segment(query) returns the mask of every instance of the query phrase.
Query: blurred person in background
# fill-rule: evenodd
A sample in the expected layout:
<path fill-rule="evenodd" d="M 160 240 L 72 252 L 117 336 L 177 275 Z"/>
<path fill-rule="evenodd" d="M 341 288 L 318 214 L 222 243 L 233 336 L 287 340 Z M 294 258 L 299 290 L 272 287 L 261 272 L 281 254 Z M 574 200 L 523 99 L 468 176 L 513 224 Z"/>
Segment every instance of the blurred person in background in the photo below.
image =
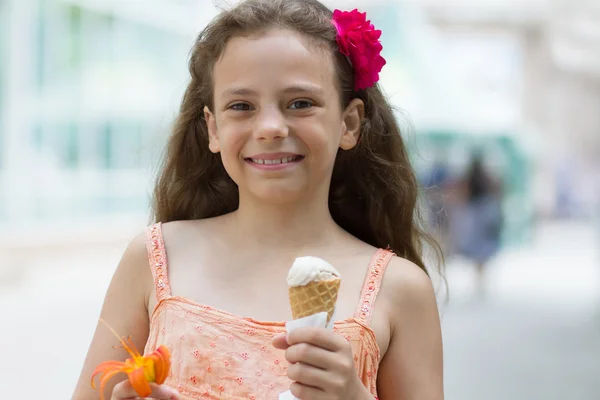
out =
<path fill-rule="evenodd" d="M 485 273 L 488 262 L 499 250 L 503 223 L 502 208 L 502 185 L 486 168 L 483 161 L 483 154 L 480 150 L 472 153 L 469 165 L 465 174 L 458 182 L 460 201 L 454 210 L 452 241 L 454 245 L 454 251 L 459 254 L 474 262 L 477 274 L 477 286 L 480 294 L 485 293 Z"/>

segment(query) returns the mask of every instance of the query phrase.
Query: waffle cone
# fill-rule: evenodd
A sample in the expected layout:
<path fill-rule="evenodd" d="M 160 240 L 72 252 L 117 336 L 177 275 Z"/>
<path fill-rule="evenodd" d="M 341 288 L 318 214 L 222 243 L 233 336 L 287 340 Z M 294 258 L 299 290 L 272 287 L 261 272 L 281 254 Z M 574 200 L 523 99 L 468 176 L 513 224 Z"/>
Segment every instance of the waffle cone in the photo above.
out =
<path fill-rule="evenodd" d="M 341 278 L 328 280 L 312 282 L 303 286 L 293 287 L 289 287 L 289 297 L 293 319 L 297 319 L 312 315 L 321 312 L 327 312 L 327 324 L 331 320 L 334 311 L 339 289 L 341 282 Z"/>

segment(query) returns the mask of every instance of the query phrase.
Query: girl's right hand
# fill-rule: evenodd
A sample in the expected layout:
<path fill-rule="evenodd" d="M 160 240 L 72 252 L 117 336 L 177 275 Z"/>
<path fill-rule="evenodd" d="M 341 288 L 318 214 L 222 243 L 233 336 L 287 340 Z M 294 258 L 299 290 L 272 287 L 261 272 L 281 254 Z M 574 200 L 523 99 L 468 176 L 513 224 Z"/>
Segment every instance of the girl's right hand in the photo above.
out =
<path fill-rule="evenodd" d="M 165 385 L 158 385 L 154 383 L 149 383 L 152 390 L 151 395 L 147 397 L 147 399 L 160 400 L 189 400 L 188 398 L 181 395 L 174 389 Z M 128 379 L 127 379 L 114 386 L 113 390 L 111 400 L 134 400 L 140 398 Z"/>

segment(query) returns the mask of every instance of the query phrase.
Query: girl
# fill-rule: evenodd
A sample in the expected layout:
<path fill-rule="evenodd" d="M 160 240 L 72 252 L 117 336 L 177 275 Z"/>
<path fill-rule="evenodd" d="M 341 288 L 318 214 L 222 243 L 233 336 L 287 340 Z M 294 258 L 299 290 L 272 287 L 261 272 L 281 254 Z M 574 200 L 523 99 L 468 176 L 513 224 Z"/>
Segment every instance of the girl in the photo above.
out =
<path fill-rule="evenodd" d="M 222 13 L 201 33 L 193 49 L 190 62 L 191 77 L 169 145 L 166 160 L 156 186 L 154 212 L 157 223 L 130 243 L 108 289 L 101 315 L 117 332 L 131 335 L 136 345 L 149 353 L 164 344 L 172 351 L 172 370 L 164 385 L 153 385 L 153 399 L 275 399 L 288 389 L 301 400 L 333 399 L 442 400 L 442 351 L 440 327 L 434 292 L 420 253 L 424 236 L 415 223 L 417 185 L 391 108 L 375 83 L 383 63 L 379 35 L 358 11 L 333 13 L 316 0 L 247 0 Z M 296 257 L 304 255 L 321 257 L 336 267 L 343 278 L 337 305 L 334 331 L 306 327 L 286 336 L 284 321 L 291 319 L 285 275 Z M 113 349 L 115 337 L 101 324 L 95 334 L 73 399 L 97 399 L 89 384 L 92 371 L 101 361 L 128 357 L 122 349 Z M 107 397 L 116 400 L 137 398 L 129 382 L 116 380 L 106 387 Z"/>

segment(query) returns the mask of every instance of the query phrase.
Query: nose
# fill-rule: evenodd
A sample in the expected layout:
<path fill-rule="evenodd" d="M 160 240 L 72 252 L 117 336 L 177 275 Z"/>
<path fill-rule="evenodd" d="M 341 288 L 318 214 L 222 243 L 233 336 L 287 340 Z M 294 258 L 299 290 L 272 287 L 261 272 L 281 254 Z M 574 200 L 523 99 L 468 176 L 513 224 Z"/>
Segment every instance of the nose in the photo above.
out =
<path fill-rule="evenodd" d="M 272 140 L 287 137 L 289 132 L 285 117 L 279 109 L 278 107 L 269 107 L 260 111 L 255 120 L 254 135 L 255 139 L 264 140 Z"/>

